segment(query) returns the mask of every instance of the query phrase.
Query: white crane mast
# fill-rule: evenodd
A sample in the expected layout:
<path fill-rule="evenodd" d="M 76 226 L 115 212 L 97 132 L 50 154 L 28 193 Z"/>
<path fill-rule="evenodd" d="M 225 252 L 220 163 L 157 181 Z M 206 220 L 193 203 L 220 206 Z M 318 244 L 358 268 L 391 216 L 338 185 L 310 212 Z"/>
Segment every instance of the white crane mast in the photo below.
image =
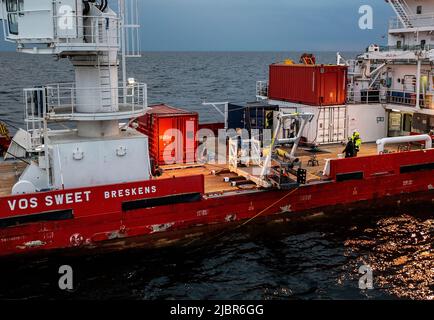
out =
<path fill-rule="evenodd" d="M 147 91 L 146 84 L 137 83 L 133 80 L 127 81 L 126 74 L 126 57 L 140 55 L 138 43 L 138 0 L 118 0 L 118 13 L 111 8 L 108 0 L 1 0 L 1 5 L 5 40 L 17 43 L 17 52 L 36 54 L 50 54 L 62 58 L 69 58 L 74 68 L 75 82 L 52 84 L 41 87 L 25 89 L 26 116 L 27 130 L 32 139 L 32 143 L 29 151 L 37 155 L 39 160 L 31 165 L 14 188 L 13 193 L 26 193 L 45 189 L 68 188 L 143 180 L 149 179 L 148 138 L 132 129 L 120 129 L 119 121 L 133 118 L 143 115 L 147 109 Z M 76 129 L 62 130 L 49 130 L 52 122 L 74 122 Z M 118 80 L 119 52 L 121 52 L 123 75 L 122 82 Z M 131 23 L 126 21 L 127 17 L 133 19 Z M 134 11 L 129 13 L 128 7 Z"/>

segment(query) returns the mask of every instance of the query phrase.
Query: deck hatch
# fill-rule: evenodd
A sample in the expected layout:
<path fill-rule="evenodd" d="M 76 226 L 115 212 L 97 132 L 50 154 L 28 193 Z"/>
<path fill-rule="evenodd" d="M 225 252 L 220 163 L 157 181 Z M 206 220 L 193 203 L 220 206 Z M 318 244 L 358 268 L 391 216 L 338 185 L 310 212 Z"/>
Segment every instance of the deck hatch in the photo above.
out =
<path fill-rule="evenodd" d="M 196 202 L 201 200 L 201 193 L 189 193 L 187 194 L 183 194 L 163 197 L 146 199 L 137 200 L 125 202 L 122 203 L 122 211 L 129 211 L 154 207 L 175 204 L 183 203 Z"/>
<path fill-rule="evenodd" d="M 434 163 L 424 163 L 426 164 L 409 165 L 405 166 L 401 166 L 400 171 L 401 174 L 416 172 L 423 171 L 434 170 Z"/>
<path fill-rule="evenodd" d="M 25 215 L 0 219 L 0 228 L 2 228 L 21 225 L 24 224 L 43 222 L 56 221 L 68 220 L 74 218 L 73 210 L 62 210 L 60 211 L 54 211 L 46 212 L 35 214 Z"/>
<path fill-rule="evenodd" d="M 337 182 L 341 182 L 355 180 L 363 180 L 364 178 L 364 172 L 360 172 L 343 173 L 339 174 L 336 175 L 336 180 Z"/>

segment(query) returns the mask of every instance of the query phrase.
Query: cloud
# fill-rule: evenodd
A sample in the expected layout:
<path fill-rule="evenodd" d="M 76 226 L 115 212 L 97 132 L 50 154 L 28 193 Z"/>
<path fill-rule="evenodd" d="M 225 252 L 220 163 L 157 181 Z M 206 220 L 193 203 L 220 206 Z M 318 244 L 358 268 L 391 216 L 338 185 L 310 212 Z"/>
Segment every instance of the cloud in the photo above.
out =
<path fill-rule="evenodd" d="M 371 44 L 384 42 L 383 36 L 387 34 L 387 20 L 394 15 L 388 4 L 377 0 L 327 0 L 305 1 L 283 0 L 140 0 L 141 40 L 142 49 L 148 51 L 215 51 L 277 51 L 300 50 L 359 50 Z M 358 29 L 359 7 L 366 4 L 371 5 L 374 9 L 374 29 L 367 31 Z M 2 43 L 0 49 L 13 48 Z"/>

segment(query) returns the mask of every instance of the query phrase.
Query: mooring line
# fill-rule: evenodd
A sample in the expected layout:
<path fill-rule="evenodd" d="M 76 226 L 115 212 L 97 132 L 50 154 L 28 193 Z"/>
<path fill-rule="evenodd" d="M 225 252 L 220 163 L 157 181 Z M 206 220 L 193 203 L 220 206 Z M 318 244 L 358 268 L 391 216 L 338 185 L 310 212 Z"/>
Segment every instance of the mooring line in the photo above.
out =
<path fill-rule="evenodd" d="M 269 209 L 273 207 L 294 193 L 298 190 L 299 190 L 299 187 L 298 187 L 293 190 L 292 190 L 287 194 L 283 197 L 275 202 L 271 205 L 263 210 L 253 217 L 243 223 L 235 228 L 233 229 L 236 230 L 246 225 L 260 216 L 264 213 Z"/>
<path fill-rule="evenodd" d="M 286 194 L 286 195 L 279 199 L 269 206 L 261 211 L 257 214 L 251 218 L 238 225 L 232 229 L 230 230 L 225 230 L 220 233 L 217 235 L 208 239 L 203 239 L 204 243 L 206 241 L 211 241 L 216 239 L 230 232 L 232 232 L 239 229 L 248 224 L 259 217 L 263 214 L 268 210 L 299 190 L 299 187 L 298 187 Z M 200 238 L 196 238 L 184 245 L 185 247 L 190 245 L 195 242 L 201 240 Z"/>

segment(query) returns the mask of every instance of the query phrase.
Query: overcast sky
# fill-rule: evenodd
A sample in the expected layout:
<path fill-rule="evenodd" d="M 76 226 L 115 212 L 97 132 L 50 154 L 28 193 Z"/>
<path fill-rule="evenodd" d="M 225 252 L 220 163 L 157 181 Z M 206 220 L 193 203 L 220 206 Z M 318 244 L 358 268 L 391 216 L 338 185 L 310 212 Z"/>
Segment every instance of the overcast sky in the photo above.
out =
<path fill-rule="evenodd" d="M 325 50 L 357 51 L 367 47 L 371 43 L 385 44 L 386 39 L 388 20 L 395 15 L 389 5 L 383 0 L 316 0 L 312 1 L 280 0 L 140 0 L 141 46 L 144 51 L 286 51 Z M 360 6 L 368 4 L 374 8 L 374 30 L 361 30 L 358 23 Z M 2 41 L 0 49 L 14 49 Z"/>

